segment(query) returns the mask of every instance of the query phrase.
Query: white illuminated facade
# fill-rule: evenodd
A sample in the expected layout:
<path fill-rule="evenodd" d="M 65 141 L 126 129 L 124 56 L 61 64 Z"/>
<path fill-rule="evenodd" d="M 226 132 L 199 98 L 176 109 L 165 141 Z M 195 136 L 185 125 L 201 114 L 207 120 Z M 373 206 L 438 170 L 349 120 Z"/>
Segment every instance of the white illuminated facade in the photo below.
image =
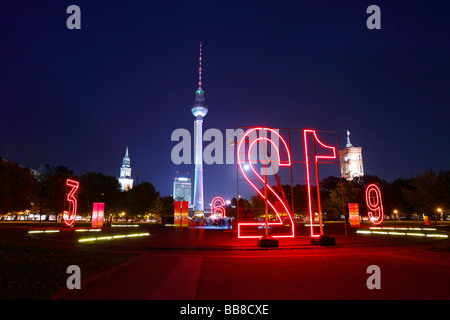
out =
<path fill-rule="evenodd" d="M 133 180 L 131 177 L 131 172 L 130 159 L 128 150 L 128 146 L 127 146 L 125 155 L 123 159 L 122 167 L 120 169 L 120 176 L 118 179 L 121 186 L 121 190 L 123 191 L 127 191 L 133 188 Z"/>
<path fill-rule="evenodd" d="M 362 147 L 355 147 L 351 144 L 350 139 L 350 133 L 351 132 L 347 131 L 347 143 L 345 149 L 339 151 L 340 158 L 341 172 L 341 177 L 349 181 L 356 179 L 362 178 L 364 176 L 364 172 L 362 156 Z"/>
<path fill-rule="evenodd" d="M 190 207 L 192 202 L 191 199 L 191 180 L 190 178 L 182 177 L 175 177 L 173 185 L 173 199 L 176 201 L 188 201 Z"/>

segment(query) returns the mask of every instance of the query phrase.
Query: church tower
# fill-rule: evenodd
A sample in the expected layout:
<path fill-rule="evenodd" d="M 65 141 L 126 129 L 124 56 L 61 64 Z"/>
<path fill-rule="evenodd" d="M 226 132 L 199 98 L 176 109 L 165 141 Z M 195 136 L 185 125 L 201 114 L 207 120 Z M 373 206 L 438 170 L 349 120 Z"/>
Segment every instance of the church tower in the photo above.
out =
<path fill-rule="evenodd" d="M 347 141 L 345 149 L 339 151 L 340 156 L 341 172 L 341 176 L 347 180 L 351 181 L 355 179 L 361 179 L 364 175 L 363 163 L 362 156 L 362 147 L 354 147 L 350 141 L 350 133 L 347 129 Z"/>
<path fill-rule="evenodd" d="M 131 172 L 130 159 L 128 150 L 128 146 L 127 146 L 125 155 L 123 159 L 122 167 L 120 169 L 120 176 L 118 179 L 121 186 L 122 191 L 127 191 L 133 188 L 133 180 L 131 177 Z"/>

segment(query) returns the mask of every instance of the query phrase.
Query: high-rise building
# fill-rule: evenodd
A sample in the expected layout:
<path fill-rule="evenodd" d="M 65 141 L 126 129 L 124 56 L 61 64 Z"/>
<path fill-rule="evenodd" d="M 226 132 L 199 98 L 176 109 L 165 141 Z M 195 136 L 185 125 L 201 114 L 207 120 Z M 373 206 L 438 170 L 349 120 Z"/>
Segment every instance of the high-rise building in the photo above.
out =
<path fill-rule="evenodd" d="M 118 179 L 121 186 L 122 191 L 127 191 L 133 188 L 133 180 L 131 177 L 131 172 L 130 159 L 128 150 L 128 146 L 127 145 L 125 156 L 124 156 L 122 165 L 120 169 L 120 176 Z"/>
<path fill-rule="evenodd" d="M 173 189 L 173 197 L 174 201 L 188 201 L 190 207 L 192 201 L 191 200 L 191 179 L 186 177 L 176 177 L 174 178 Z"/>
<path fill-rule="evenodd" d="M 364 174 L 362 155 L 362 147 L 354 147 L 350 141 L 350 133 L 347 129 L 347 143 L 345 149 L 339 151 L 341 169 L 341 176 L 347 180 L 351 181 L 357 178 L 363 178 Z"/>
<path fill-rule="evenodd" d="M 199 73 L 198 89 L 196 91 L 195 102 L 191 109 L 192 114 L 196 117 L 194 124 L 194 155 L 195 173 L 194 180 L 193 203 L 193 210 L 198 214 L 203 214 L 204 210 L 203 185 L 203 157 L 202 159 L 203 147 L 202 142 L 203 136 L 202 129 L 203 117 L 205 117 L 208 111 L 208 108 L 205 102 L 204 93 L 202 89 L 201 73 L 202 71 L 202 44 L 200 41 Z"/>

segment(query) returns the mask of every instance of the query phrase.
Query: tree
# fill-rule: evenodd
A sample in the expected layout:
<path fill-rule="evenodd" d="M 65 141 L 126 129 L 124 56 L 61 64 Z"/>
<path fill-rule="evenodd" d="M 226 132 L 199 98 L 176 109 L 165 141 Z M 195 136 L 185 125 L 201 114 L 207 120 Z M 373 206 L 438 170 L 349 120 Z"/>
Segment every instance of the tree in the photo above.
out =
<path fill-rule="evenodd" d="M 149 182 L 143 182 L 129 190 L 124 193 L 124 197 L 121 206 L 123 211 L 126 212 L 127 218 L 137 218 L 141 215 L 147 214 L 151 205 L 159 196 L 159 192 L 157 192 L 154 186 Z"/>
<path fill-rule="evenodd" d="M 65 197 L 66 191 L 66 179 L 74 179 L 79 181 L 79 178 L 75 177 L 73 171 L 64 166 L 60 166 L 52 167 L 47 164 L 42 166 L 39 170 L 37 177 L 39 193 L 39 202 L 38 206 L 41 212 L 51 214 L 51 213 L 58 214 L 63 213 L 66 203 Z"/>
<path fill-rule="evenodd" d="M 150 205 L 149 210 L 149 214 L 154 218 L 161 219 L 162 215 L 163 215 L 164 207 L 165 204 L 161 198 L 161 197 L 158 196 L 157 198 L 153 200 L 153 201 Z"/>
<path fill-rule="evenodd" d="M 88 214 L 92 212 L 94 202 L 101 202 L 105 203 L 105 216 L 108 214 L 118 213 L 120 210 L 119 204 L 121 193 L 120 185 L 116 177 L 108 176 L 98 172 L 89 172 L 80 177 L 80 187 L 78 200 L 79 204 L 79 212 Z"/>
<path fill-rule="evenodd" d="M 0 158 L 0 214 L 5 214 L 9 212 L 18 212 L 31 209 L 32 207 L 32 203 L 36 200 L 37 194 L 37 185 L 30 170 L 10 161 L 7 161 Z"/>
<path fill-rule="evenodd" d="M 429 170 L 420 175 L 411 178 L 409 185 L 403 190 L 403 196 L 408 206 L 411 207 L 414 212 L 419 214 L 428 213 L 435 213 L 438 208 L 448 208 L 450 204 L 450 171 L 441 171 L 437 176 L 433 170 Z"/>
<path fill-rule="evenodd" d="M 334 219 L 338 219 L 342 215 L 344 210 L 345 215 L 347 218 L 347 209 L 348 203 L 358 203 L 360 210 L 360 214 L 363 205 L 365 204 L 364 199 L 364 187 L 357 182 L 344 180 L 342 183 L 342 190 L 339 182 L 330 193 L 330 201 L 329 205 L 330 215 Z"/>

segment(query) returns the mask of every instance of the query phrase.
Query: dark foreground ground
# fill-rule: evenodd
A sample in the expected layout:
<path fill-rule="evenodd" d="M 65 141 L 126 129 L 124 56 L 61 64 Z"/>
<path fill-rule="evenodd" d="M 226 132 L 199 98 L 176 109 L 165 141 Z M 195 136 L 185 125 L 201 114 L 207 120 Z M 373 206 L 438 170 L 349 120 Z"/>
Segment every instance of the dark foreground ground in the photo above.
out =
<path fill-rule="evenodd" d="M 255 239 L 237 239 L 236 233 L 230 230 L 180 229 L 155 225 L 140 225 L 136 227 L 112 227 L 97 231 L 88 231 L 88 226 L 79 225 L 71 229 L 65 229 L 49 223 L 0 223 L 0 300 L 149 300 L 204 301 L 331 300 L 450 300 L 450 242 L 448 238 L 426 237 L 417 233 L 447 235 L 450 227 L 447 221 L 430 225 L 435 231 L 408 230 L 416 235 L 404 236 L 376 234 L 358 234 L 355 229 L 348 228 L 346 236 L 343 224 L 330 224 L 325 226 L 325 233 L 336 237 L 336 246 L 330 247 L 311 246 L 307 228 L 299 225 L 296 239 L 282 239 L 278 248 L 269 249 L 259 248 Z M 81 289 L 67 290 L 66 282 L 70 274 L 66 272 L 69 265 L 78 265 L 81 271 Z M 369 277 L 368 268 L 374 265 L 380 269 L 380 289 L 368 289 L 367 282 Z M 423 224 L 402 222 L 385 226 L 396 227 L 424 228 Z M 120 237 L 128 234 L 142 234 L 138 237 Z M 93 241 L 78 242 L 88 238 L 101 238 Z M 367 225 L 359 230 L 370 230 Z M 58 230 L 58 232 L 44 232 L 49 230 Z"/>

